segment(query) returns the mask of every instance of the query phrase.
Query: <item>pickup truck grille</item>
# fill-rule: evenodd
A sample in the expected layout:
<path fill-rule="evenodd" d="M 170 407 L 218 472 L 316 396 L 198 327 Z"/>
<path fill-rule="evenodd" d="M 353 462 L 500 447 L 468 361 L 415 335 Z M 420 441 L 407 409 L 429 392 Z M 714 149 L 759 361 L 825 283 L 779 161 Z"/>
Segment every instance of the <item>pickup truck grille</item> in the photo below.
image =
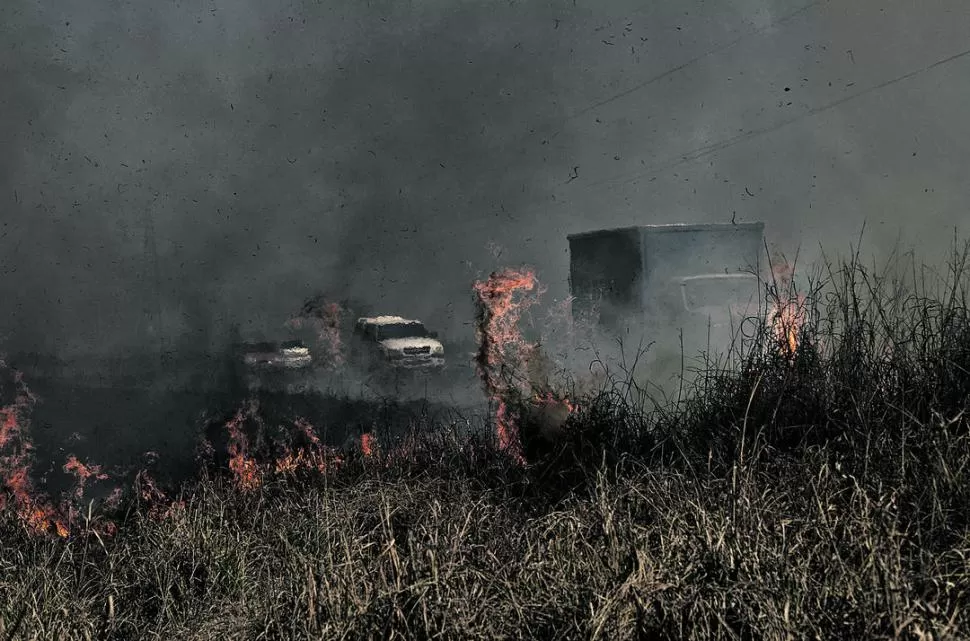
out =
<path fill-rule="evenodd" d="M 430 354 L 430 346 L 425 346 L 423 347 L 408 347 L 403 349 L 404 354 L 409 355 L 415 355 Z"/>

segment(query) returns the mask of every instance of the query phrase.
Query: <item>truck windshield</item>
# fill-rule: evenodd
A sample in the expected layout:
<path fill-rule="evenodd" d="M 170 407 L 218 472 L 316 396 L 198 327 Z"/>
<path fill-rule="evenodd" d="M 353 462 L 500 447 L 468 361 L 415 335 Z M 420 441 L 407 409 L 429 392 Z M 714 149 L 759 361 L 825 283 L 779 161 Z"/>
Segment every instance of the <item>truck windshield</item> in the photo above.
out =
<path fill-rule="evenodd" d="M 756 276 L 744 274 L 736 275 L 723 275 L 695 276 L 682 279 L 681 284 L 685 308 L 691 312 L 707 308 L 727 308 L 744 307 L 758 303 L 758 282 Z"/>
<path fill-rule="evenodd" d="M 378 340 L 410 338 L 423 338 L 431 336 L 422 323 L 391 323 L 377 326 L 377 336 Z"/>

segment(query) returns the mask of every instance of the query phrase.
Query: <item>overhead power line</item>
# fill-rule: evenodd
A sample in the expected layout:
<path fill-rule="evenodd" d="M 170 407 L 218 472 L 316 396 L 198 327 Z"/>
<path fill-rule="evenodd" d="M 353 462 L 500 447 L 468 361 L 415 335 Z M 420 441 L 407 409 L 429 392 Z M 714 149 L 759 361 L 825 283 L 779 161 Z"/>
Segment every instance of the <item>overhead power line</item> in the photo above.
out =
<path fill-rule="evenodd" d="M 649 170 L 624 177 L 618 177 L 587 183 L 571 182 L 570 186 L 594 190 L 605 185 L 623 184 L 648 176 L 657 176 L 667 171 L 713 154 L 751 139 L 767 135 L 802 120 L 836 108 L 864 96 L 884 89 L 960 59 L 970 56 L 970 49 L 967 49 L 891 79 L 853 93 L 844 97 L 809 110 L 800 115 L 781 122 L 693 149 Z M 476 235 L 491 227 L 501 226 L 507 223 L 492 216 L 484 215 L 480 219 L 469 224 L 463 224 L 461 230 L 464 235 Z M 555 204 L 545 200 L 516 210 L 517 216 L 543 210 L 547 210 Z"/>
<path fill-rule="evenodd" d="M 699 62 L 729 49 L 751 37 L 763 34 L 770 29 L 786 23 L 790 21 L 818 5 L 829 0 L 814 0 L 783 16 L 765 26 L 743 33 L 734 39 L 710 49 L 699 55 L 683 63 L 662 72 L 619 92 L 598 100 L 571 114 L 564 119 L 562 125 L 566 123 L 588 113 L 632 94 L 690 67 Z M 563 130 L 559 129 L 552 137 L 556 136 Z"/>
<path fill-rule="evenodd" d="M 870 87 L 858 91 L 839 99 L 811 109 L 799 115 L 768 126 L 752 130 L 712 143 L 701 146 L 681 154 L 648 170 L 623 177 L 616 177 L 589 183 L 580 183 L 575 186 L 594 187 L 609 184 L 622 184 L 649 176 L 655 176 L 695 160 L 706 157 L 728 148 L 774 132 L 805 119 L 823 113 L 871 93 L 876 92 L 962 58 L 970 55 L 970 48 L 917 69 Z"/>
<path fill-rule="evenodd" d="M 595 190 L 606 185 L 624 184 L 649 176 L 658 176 L 665 172 L 753 139 L 768 135 L 795 123 L 831 110 L 869 94 L 877 92 L 963 58 L 970 56 L 970 49 L 967 49 L 896 77 L 811 109 L 799 115 L 780 122 L 698 147 L 680 154 L 646 171 L 587 183 L 573 181 L 570 186 Z M 482 232 L 491 227 L 508 224 L 500 218 L 485 214 L 476 221 L 462 225 L 462 233 L 466 235 L 474 235 Z M 555 203 L 545 200 L 516 210 L 517 216 L 550 208 Z M 449 233 L 447 226 L 439 231 L 444 234 Z M 351 207 L 356 203 L 347 203 L 346 206 Z M 335 211 L 338 207 L 326 211 Z"/>
<path fill-rule="evenodd" d="M 814 0 L 786 14 L 762 27 L 742 33 L 734 39 L 716 46 L 682 63 L 667 69 L 622 91 L 600 99 L 563 118 L 559 124 L 559 128 L 551 135 L 551 139 L 562 133 L 564 125 L 573 120 L 610 103 L 614 102 L 690 67 L 701 61 L 727 50 L 750 38 L 760 35 L 775 27 L 785 24 L 816 6 L 832 0 Z M 364 204 L 366 198 L 342 203 L 320 211 L 321 215 L 333 213 L 343 208 Z M 408 184 L 414 186 L 441 174 L 436 169 L 422 174 Z M 533 138 L 543 127 L 524 135 L 524 139 Z"/>

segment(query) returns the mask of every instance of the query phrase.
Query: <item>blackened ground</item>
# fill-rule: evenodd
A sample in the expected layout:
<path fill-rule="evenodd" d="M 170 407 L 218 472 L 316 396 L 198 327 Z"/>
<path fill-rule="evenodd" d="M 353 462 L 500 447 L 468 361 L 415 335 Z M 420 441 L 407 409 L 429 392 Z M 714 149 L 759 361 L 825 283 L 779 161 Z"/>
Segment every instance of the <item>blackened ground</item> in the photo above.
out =
<path fill-rule="evenodd" d="M 385 368 L 364 369 L 349 363 L 337 369 L 317 371 L 310 378 L 309 387 L 324 394 L 374 400 L 395 399 L 408 401 L 423 400 L 468 411 L 481 409 L 486 402 L 481 380 L 474 369 L 473 362 L 469 359 L 450 359 L 444 369 L 416 370 Z"/>
<path fill-rule="evenodd" d="M 160 471 L 162 477 L 185 478 L 193 474 L 199 424 L 207 413 L 226 413 L 230 405 L 230 396 L 209 391 L 181 390 L 155 391 L 144 388 L 104 388 L 83 386 L 74 381 L 41 379 L 32 381 L 31 389 L 39 396 L 32 415 L 31 428 L 38 474 L 49 478 L 53 492 L 64 488 L 57 487 L 61 467 L 71 453 L 84 462 L 101 464 L 111 473 L 121 476 L 150 465 Z"/>
<path fill-rule="evenodd" d="M 243 414 L 241 430 L 247 439 L 247 451 L 255 457 L 268 460 L 282 454 L 284 448 L 305 441 L 298 425 L 299 420 L 308 422 L 322 443 L 335 448 L 351 448 L 359 444 L 363 434 L 368 433 L 376 437 L 378 444 L 388 444 L 412 432 L 450 427 L 460 433 L 471 432 L 482 426 L 484 415 L 425 399 L 401 399 L 393 398 L 375 399 L 355 398 L 315 392 L 288 393 L 277 391 L 258 391 L 245 400 L 252 402 L 255 412 Z M 212 418 L 204 428 L 207 441 L 214 447 L 214 464 L 225 468 L 229 435 L 226 424 L 237 415 L 234 411 L 226 415 Z"/>
<path fill-rule="evenodd" d="M 338 448 L 359 441 L 361 433 L 372 432 L 382 442 L 427 425 L 450 425 L 463 432 L 481 429 L 487 420 L 487 404 L 471 366 L 461 366 L 434 373 L 408 372 L 374 381 L 347 367 L 335 372 L 317 372 L 296 389 L 249 390 L 226 372 L 167 372 L 163 380 L 153 373 L 139 380 L 107 381 L 102 377 L 80 375 L 58 376 L 24 370 L 25 380 L 38 398 L 31 419 L 38 475 L 47 478 L 55 492 L 70 481 L 61 469 L 69 454 L 124 475 L 150 464 L 154 474 L 161 479 L 177 480 L 191 477 L 198 469 L 197 455 L 203 434 L 224 452 L 226 423 L 247 400 L 257 401 L 261 420 L 272 431 L 290 431 L 296 419 L 308 420 L 324 443 Z"/>

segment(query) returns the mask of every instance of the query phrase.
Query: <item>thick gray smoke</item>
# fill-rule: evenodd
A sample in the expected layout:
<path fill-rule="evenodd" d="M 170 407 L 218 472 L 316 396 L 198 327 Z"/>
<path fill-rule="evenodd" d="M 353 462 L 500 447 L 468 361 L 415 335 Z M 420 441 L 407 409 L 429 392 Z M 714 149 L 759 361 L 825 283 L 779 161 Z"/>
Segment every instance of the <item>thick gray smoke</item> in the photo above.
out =
<path fill-rule="evenodd" d="M 140 0 L 94 4 L 77 0 L 8 0 L 0 6 L 0 288 L 5 311 L 0 327 L 5 349 L 114 353 L 164 340 L 170 348 L 217 344 L 231 321 L 275 327 L 315 290 L 365 300 L 381 311 L 419 316 L 446 334 L 471 333 L 470 281 L 499 263 L 534 263 L 553 298 L 566 295 L 566 232 L 647 223 L 765 220 L 770 238 L 787 250 L 824 244 L 844 248 L 866 219 L 874 246 L 917 237 L 933 250 L 966 215 L 970 58 L 947 59 L 965 50 L 970 17 L 963 2 L 728 0 L 717 2 L 554 1 L 272 2 L 211 0 L 201 5 Z"/>
<path fill-rule="evenodd" d="M 18 348 L 113 352 L 159 337 L 173 346 L 209 343 L 233 321 L 265 327 L 277 326 L 316 290 L 367 301 L 379 311 L 427 316 L 430 324 L 452 329 L 471 318 L 451 321 L 453 305 L 470 308 L 470 284 L 488 256 L 489 234 L 463 234 L 466 221 L 515 212 L 521 196 L 548 167 L 565 166 L 565 160 L 525 158 L 516 147 L 518 139 L 557 116 L 558 46 L 549 14 L 517 9 L 519 20 L 477 4 L 414 7 L 347 4 L 342 8 L 306 2 L 283 6 L 213 2 L 201 10 L 147 2 L 116 5 L 101 14 L 65 1 L 43 11 L 26 2 L 4 5 L 3 190 L 6 196 L 3 289 L 8 309 L 4 329 Z M 496 218 L 497 237 L 509 241 L 500 218 Z"/>

